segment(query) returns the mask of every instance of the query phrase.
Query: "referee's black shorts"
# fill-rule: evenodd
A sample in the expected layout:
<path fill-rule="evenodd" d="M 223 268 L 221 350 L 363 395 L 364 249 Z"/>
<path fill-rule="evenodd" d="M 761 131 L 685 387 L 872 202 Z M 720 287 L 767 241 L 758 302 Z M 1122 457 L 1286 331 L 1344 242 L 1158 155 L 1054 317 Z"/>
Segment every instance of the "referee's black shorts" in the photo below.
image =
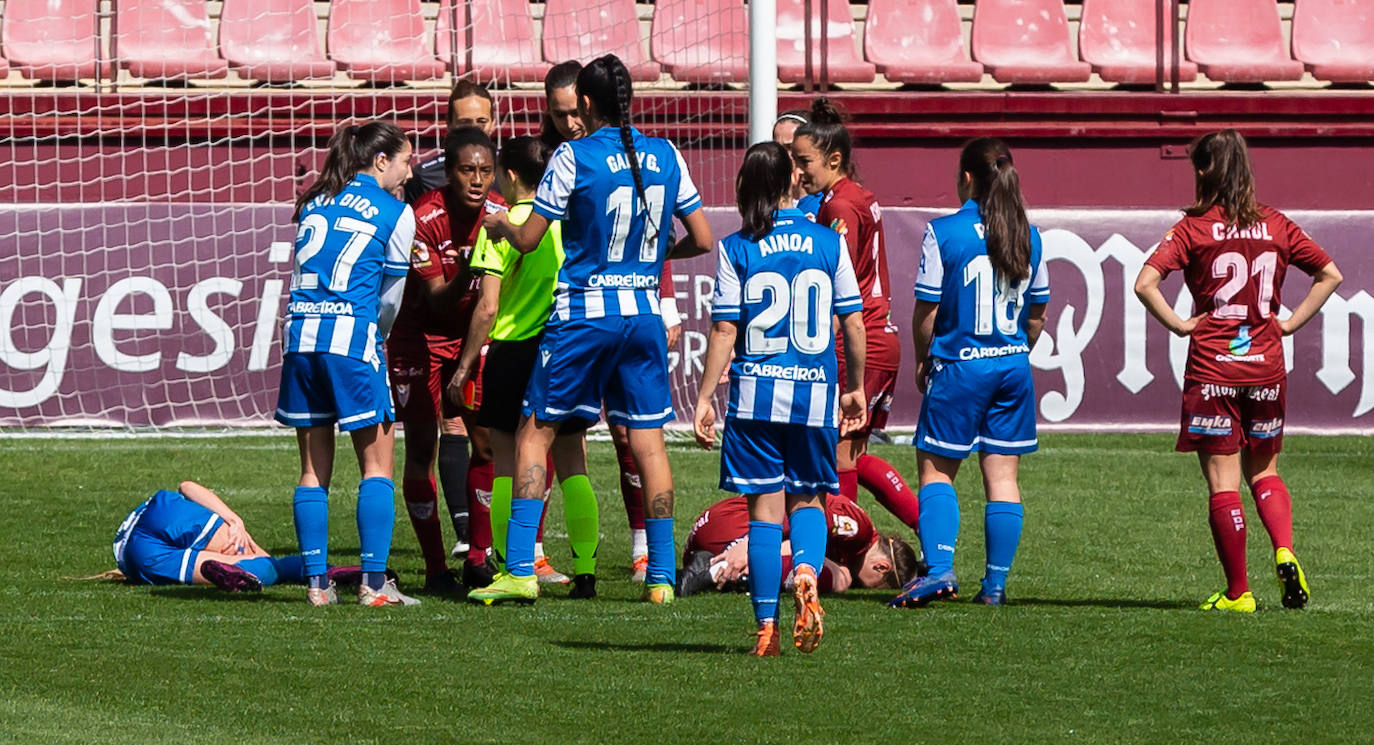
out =
<path fill-rule="evenodd" d="M 515 341 L 493 340 L 488 346 L 482 374 L 482 402 L 476 417 L 478 425 L 509 434 L 515 434 L 522 419 L 523 400 L 538 354 L 541 336 Z M 594 421 L 578 417 L 571 417 L 559 426 L 559 434 L 569 434 L 585 431 Z"/>

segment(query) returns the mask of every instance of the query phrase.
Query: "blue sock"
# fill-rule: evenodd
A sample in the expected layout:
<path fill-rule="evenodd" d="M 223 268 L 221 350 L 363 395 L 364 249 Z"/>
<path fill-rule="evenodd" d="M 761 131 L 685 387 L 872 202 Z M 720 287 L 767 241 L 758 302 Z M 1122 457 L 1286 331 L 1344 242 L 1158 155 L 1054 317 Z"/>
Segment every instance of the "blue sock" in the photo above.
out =
<path fill-rule="evenodd" d="M 1005 588 L 1007 577 L 1017 550 L 1022 530 L 1024 513 L 1022 503 L 988 502 L 985 508 L 986 572 L 983 582 L 985 586 Z"/>
<path fill-rule="evenodd" d="M 748 587 L 756 621 L 760 623 L 776 619 L 778 599 L 782 576 L 781 544 L 782 540 L 782 524 L 757 521 L 750 521 L 748 535 Z M 794 520 L 792 529 L 794 536 L 796 529 Z"/>
<path fill-rule="evenodd" d="M 395 521 L 395 484 L 389 479 L 381 477 L 364 478 L 359 484 L 356 522 L 360 541 L 360 562 L 365 584 L 373 589 L 380 589 L 385 579 L 384 575 L 388 561 Z M 381 577 L 383 582 L 377 582 L 375 577 Z"/>
<path fill-rule="evenodd" d="M 931 577 L 952 571 L 954 554 L 959 528 L 959 509 L 955 490 L 951 484 L 933 483 L 921 487 L 918 494 L 920 515 L 919 520 L 920 540 L 925 559 L 929 566 Z"/>
<path fill-rule="evenodd" d="M 274 560 L 270 557 L 256 557 L 235 562 L 237 567 L 254 575 L 260 581 L 263 586 L 269 586 L 278 583 L 279 577 Z"/>
<path fill-rule="evenodd" d="M 271 557 L 277 574 L 276 583 L 301 584 L 307 581 L 303 563 L 299 555 L 289 555 L 282 557 Z"/>
<path fill-rule="evenodd" d="M 674 538 L 674 518 L 645 518 L 645 527 L 648 555 L 648 565 L 646 573 L 646 585 L 664 584 L 674 586 L 676 582 L 676 556 Z"/>
<path fill-rule="evenodd" d="M 512 576 L 521 577 L 533 576 L 535 556 L 534 551 L 540 521 L 543 513 L 544 503 L 541 499 L 520 498 L 511 500 L 511 513 L 506 538 L 506 569 Z"/>
<path fill-rule="evenodd" d="M 311 577 L 324 577 L 327 567 L 328 517 L 328 499 L 326 490 L 321 487 L 298 487 L 295 490 L 293 501 L 294 522 L 305 574 Z"/>
<path fill-rule="evenodd" d="M 827 536 L 827 523 L 824 510 L 814 507 L 805 507 L 792 512 L 790 516 L 790 536 L 794 566 L 799 567 L 803 565 L 810 566 L 818 577 L 824 564 Z"/>

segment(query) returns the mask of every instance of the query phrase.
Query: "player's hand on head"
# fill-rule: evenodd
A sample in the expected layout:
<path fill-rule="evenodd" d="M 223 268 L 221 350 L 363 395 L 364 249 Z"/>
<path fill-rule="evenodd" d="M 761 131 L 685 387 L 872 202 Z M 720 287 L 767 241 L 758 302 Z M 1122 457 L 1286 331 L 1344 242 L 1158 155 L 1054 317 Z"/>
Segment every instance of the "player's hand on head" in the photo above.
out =
<path fill-rule="evenodd" d="M 694 421 L 694 433 L 699 446 L 706 450 L 711 450 L 715 442 L 715 435 L 714 431 L 715 415 L 714 405 L 709 401 L 698 401 Z"/>

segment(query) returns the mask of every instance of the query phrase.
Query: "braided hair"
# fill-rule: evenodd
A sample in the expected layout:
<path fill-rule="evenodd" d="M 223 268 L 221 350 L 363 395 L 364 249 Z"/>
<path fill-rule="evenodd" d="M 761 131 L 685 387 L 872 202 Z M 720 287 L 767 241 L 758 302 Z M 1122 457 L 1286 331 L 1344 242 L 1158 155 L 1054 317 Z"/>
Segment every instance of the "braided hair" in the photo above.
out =
<path fill-rule="evenodd" d="M 647 210 L 648 201 L 638 156 L 632 137 L 630 111 L 633 98 L 633 90 L 629 72 L 621 60 L 614 54 L 608 54 L 594 60 L 582 69 L 577 78 L 577 92 L 580 97 L 586 97 L 594 104 L 601 119 L 610 124 L 618 126 L 621 142 L 626 154 L 638 199 L 631 207 L 633 213 L 637 213 L 641 204 L 645 206 L 648 225 L 647 241 L 657 241 L 659 230 L 656 217 Z"/>

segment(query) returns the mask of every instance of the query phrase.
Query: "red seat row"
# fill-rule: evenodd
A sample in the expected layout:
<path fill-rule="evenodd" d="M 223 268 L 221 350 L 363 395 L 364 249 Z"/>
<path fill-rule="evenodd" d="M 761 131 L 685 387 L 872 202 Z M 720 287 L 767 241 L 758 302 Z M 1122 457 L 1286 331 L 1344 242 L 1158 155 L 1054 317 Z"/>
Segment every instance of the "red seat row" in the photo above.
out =
<path fill-rule="evenodd" d="M 744 0 L 656 0 L 650 42 L 652 58 L 643 52 L 634 0 L 545 0 L 542 39 L 536 38 L 532 8 L 528 0 L 440 0 L 433 46 L 427 45 L 420 0 L 332 0 L 326 35 L 328 58 L 320 53 L 313 0 L 222 0 L 217 50 L 204 0 L 116 0 L 110 57 L 138 78 L 183 80 L 224 77 L 230 69 L 245 78 L 275 83 L 333 76 L 337 68 L 356 79 L 378 82 L 434 79 L 448 71 L 516 82 L 539 82 L 552 62 L 617 52 L 640 82 L 657 80 L 664 71 L 680 82 L 710 84 L 748 80 L 748 19 Z M 851 8 L 846 0 L 811 0 L 812 23 L 805 22 L 805 0 L 777 0 L 778 78 L 792 84 L 806 78 L 808 49 L 812 77 L 835 83 L 873 81 L 878 71 L 893 82 L 924 84 L 980 80 L 985 70 L 1000 82 L 1023 84 L 1087 81 L 1092 71 L 1108 82 L 1139 84 L 1156 80 L 1158 39 L 1164 39 L 1166 61 L 1173 55 L 1156 0 L 1082 0 L 1078 53 L 1074 48 L 1062 0 L 976 0 L 969 59 L 956 0 L 869 0 L 862 57 L 858 54 Z M 1338 82 L 1374 81 L 1374 3 L 1360 0 L 1295 0 L 1290 58 L 1274 0 L 1190 0 L 1180 80 L 1193 80 L 1199 71 L 1220 82 L 1260 82 L 1300 79 L 1305 68 L 1318 78 Z M 112 74 L 109 60 L 97 66 L 96 0 L 5 2 L 0 54 L 29 79 L 66 81 Z"/>

